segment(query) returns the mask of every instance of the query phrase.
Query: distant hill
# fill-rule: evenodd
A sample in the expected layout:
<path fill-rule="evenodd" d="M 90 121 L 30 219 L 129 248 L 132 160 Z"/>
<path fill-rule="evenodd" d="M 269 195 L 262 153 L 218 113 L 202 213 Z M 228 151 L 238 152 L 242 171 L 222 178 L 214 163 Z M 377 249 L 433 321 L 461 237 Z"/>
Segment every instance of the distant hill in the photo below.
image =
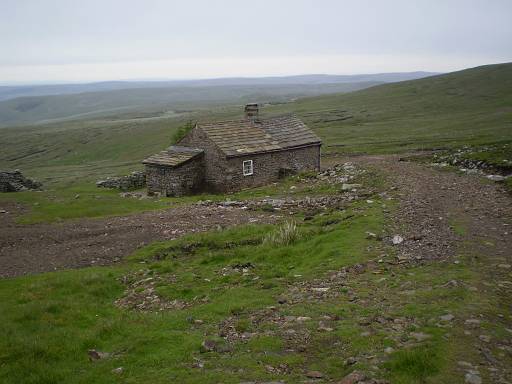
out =
<path fill-rule="evenodd" d="M 21 97 L 83 93 L 88 92 L 99 92 L 117 90 L 148 88 L 191 87 L 217 86 L 270 85 L 293 85 L 355 83 L 363 83 L 367 82 L 376 83 L 401 81 L 415 79 L 434 75 L 437 73 L 425 72 L 406 72 L 404 73 L 392 73 L 349 75 L 333 75 L 317 74 L 293 76 L 246 78 L 225 78 L 190 80 L 148 81 L 113 81 L 78 84 L 23 85 L 19 86 L 0 86 L 0 101 Z"/>
<path fill-rule="evenodd" d="M 332 93 L 349 92 L 377 85 L 376 81 L 355 83 L 321 84 L 235 85 L 183 86 L 126 89 L 62 95 L 23 97 L 0 102 L 0 127 L 53 122 L 65 120 L 83 119 L 135 114 L 151 117 L 167 116 L 182 112 L 215 107 L 230 104 L 242 104 L 250 101 L 282 103 L 301 97 Z"/>
<path fill-rule="evenodd" d="M 393 152 L 411 149 L 422 149 L 469 144 L 489 143 L 512 140 L 512 63 L 484 66 L 416 80 L 381 85 L 347 94 L 328 95 L 302 99 L 291 104 L 274 107 L 273 113 L 296 112 L 325 139 L 324 150 L 348 152 Z"/>

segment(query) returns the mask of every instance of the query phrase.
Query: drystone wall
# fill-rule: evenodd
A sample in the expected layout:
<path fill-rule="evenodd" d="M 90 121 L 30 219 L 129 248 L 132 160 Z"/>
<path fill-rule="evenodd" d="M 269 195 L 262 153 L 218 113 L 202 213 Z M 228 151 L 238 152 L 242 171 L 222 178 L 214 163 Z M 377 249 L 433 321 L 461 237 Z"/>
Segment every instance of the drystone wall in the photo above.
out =
<path fill-rule="evenodd" d="M 116 189 L 124 191 L 140 189 L 146 187 L 146 176 L 145 172 L 135 171 L 129 175 L 118 177 L 110 177 L 104 180 L 101 180 L 96 183 L 97 188 L 98 187 Z"/>
<path fill-rule="evenodd" d="M 20 191 L 37 189 L 41 189 L 42 185 L 41 183 L 27 178 L 22 175 L 21 171 L 17 170 L 13 171 L 0 171 L 0 192 L 16 192 Z"/>

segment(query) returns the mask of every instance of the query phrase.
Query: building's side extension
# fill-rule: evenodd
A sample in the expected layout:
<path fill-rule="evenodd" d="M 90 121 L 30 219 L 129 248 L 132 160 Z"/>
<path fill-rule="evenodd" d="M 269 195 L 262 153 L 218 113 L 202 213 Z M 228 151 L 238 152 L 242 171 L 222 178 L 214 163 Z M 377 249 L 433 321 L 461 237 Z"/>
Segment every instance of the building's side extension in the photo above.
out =
<path fill-rule="evenodd" d="M 204 156 L 200 155 L 195 157 L 188 161 L 176 167 L 171 167 L 163 165 L 151 164 L 146 164 L 146 182 L 149 195 L 160 194 L 164 196 L 182 196 L 203 190 L 204 168 Z"/>

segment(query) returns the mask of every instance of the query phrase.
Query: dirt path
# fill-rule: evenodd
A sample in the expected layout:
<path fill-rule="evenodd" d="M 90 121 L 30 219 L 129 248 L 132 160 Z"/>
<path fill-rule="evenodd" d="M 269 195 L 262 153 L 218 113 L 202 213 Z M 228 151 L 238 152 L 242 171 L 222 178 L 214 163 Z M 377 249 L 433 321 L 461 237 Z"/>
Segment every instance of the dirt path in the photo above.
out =
<path fill-rule="evenodd" d="M 185 234 L 252 222 L 275 222 L 279 217 L 261 212 L 247 211 L 232 207 L 217 207 L 189 206 L 118 217 L 99 219 L 83 219 L 54 224 L 19 225 L 15 223 L 16 206 L 0 206 L 10 214 L 3 214 L 0 223 L 0 278 L 95 265 L 107 265 L 119 261 L 137 249 L 154 241 L 172 239 Z"/>

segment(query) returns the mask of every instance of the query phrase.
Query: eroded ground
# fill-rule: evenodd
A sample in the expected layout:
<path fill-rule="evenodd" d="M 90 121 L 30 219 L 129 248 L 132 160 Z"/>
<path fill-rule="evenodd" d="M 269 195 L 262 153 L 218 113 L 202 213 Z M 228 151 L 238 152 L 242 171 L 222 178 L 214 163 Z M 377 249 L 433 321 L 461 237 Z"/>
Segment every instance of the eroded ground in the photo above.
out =
<path fill-rule="evenodd" d="M 155 241 L 168 240 L 187 234 L 250 223 L 272 223 L 278 219 L 278 215 L 266 214 L 262 212 L 252 212 L 230 207 L 206 207 L 193 205 L 165 210 L 104 219 L 82 219 L 53 224 L 17 224 L 14 220 L 19 209 L 14 205 L 4 205 L 2 209 L 6 210 L 10 214 L 2 214 L 0 225 L 0 277 L 8 277 L 95 265 L 107 265 L 117 262 L 137 249 Z"/>

